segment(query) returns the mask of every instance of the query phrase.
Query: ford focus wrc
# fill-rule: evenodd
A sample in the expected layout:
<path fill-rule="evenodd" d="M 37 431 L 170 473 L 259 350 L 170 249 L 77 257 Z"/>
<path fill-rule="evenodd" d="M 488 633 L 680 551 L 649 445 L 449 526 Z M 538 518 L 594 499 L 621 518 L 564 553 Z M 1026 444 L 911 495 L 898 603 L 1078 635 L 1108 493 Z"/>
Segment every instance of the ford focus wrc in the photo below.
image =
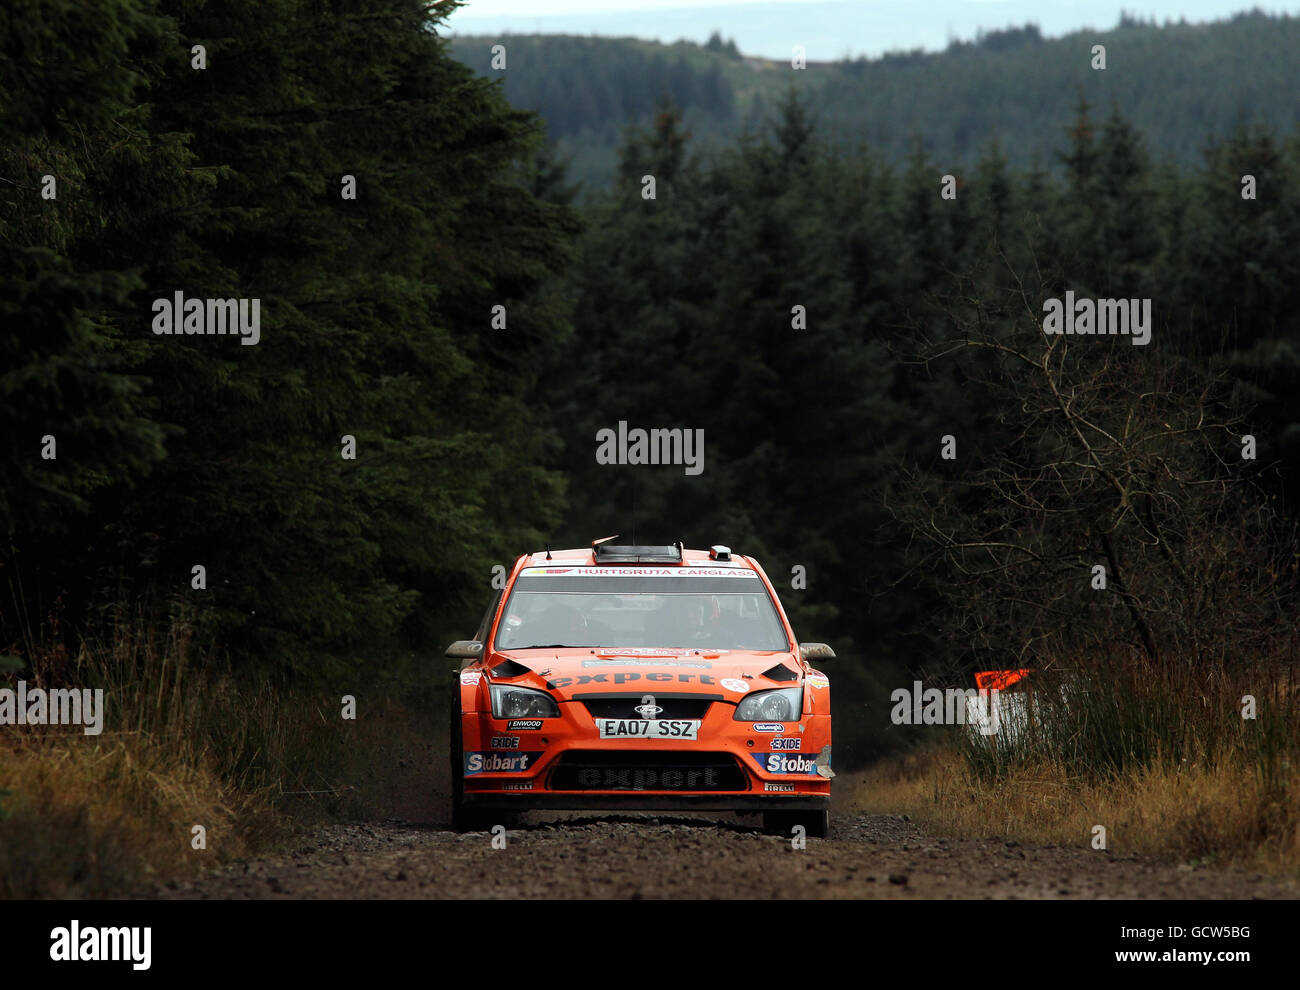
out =
<path fill-rule="evenodd" d="M 828 834 L 831 767 L 831 722 L 828 678 L 811 663 L 835 655 L 824 643 L 798 643 L 771 583 L 756 561 L 717 545 L 707 552 L 672 546 L 614 545 L 611 537 L 586 549 L 545 551 L 519 557 L 472 640 L 453 642 L 446 655 L 461 662 L 452 694 L 451 757 L 454 827 L 482 828 L 501 812 L 556 809 L 737 811 L 762 813 L 765 828 L 785 833 L 801 824 L 811 837 Z"/>

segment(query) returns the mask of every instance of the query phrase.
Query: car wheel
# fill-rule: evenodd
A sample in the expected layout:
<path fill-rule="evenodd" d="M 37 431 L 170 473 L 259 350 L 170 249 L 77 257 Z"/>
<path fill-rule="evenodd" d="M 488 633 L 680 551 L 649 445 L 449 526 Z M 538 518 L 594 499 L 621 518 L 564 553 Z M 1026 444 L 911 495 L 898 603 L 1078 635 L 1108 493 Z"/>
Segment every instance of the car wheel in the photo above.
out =
<path fill-rule="evenodd" d="M 763 827 L 766 832 L 790 838 L 794 826 L 803 826 L 806 837 L 817 838 L 828 838 L 830 831 L 828 809 L 819 811 L 768 811 L 763 813 Z"/>
<path fill-rule="evenodd" d="M 464 804 L 464 766 L 462 724 L 462 714 L 459 708 L 459 680 L 452 686 L 452 696 L 449 708 L 449 767 L 451 775 L 451 822 L 453 830 L 459 832 L 488 831 L 496 824 L 509 826 L 517 823 L 519 817 L 517 813 L 466 808 Z"/>
<path fill-rule="evenodd" d="M 459 683 L 459 678 L 452 684 L 449 708 L 449 766 L 451 782 L 451 820 L 453 831 L 472 831 L 477 823 L 473 814 L 463 807 L 464 785 L 464 765 Z"/>

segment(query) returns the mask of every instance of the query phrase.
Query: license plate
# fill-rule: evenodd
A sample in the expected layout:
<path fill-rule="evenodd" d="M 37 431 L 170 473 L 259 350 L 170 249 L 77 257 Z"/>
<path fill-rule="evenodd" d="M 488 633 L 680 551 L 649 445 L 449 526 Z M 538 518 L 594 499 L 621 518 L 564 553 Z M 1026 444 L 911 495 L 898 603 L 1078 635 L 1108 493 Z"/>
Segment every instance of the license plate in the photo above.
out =
<path fill-rule="evenodd" d="M 612 738 L 682 739 L 696 740 L 701 720 L 675 720 L 659 719 L 643 720 L 608 718 L 597 718 L 596 721 L 601 739 Z"/>

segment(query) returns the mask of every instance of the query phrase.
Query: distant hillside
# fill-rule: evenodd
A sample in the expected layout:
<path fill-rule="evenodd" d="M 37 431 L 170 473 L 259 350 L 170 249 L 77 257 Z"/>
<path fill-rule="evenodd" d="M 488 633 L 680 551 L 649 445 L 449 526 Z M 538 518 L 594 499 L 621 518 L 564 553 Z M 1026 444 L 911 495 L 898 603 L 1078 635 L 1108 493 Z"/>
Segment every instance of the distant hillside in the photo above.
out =
<path fill-rule="evenodd" d="M 1044 40 L 1035 25 L 984 34 L 973 42 L 954 42 L 944 53 L 897 53 L 878 58 L 813 64 L 798 72 L 784 62 L 745 57 L 717 36 L 706 46 L 683 42 L 670 45 L 627 39 L 534 35 L 464 36 L 453 39 L 452 54 L 483 76 L 504 78 L 505 94 L 514 105 L 540 111 L 563 152 L 572 156 L 571 176 L 597 188 L 611 177 L 623 126 L 644 120 L 665 92 L 684 110 L 698 149 L 719 145 L 766 117 L 785 88 L 793 84 L 808 95 L 824 130 L 846 145 L 865 141 L 891 157 L 902 157 L 920 140 L 938 162 L 972 162 L 996 135 L 1011 162 L 1022 165 L 1036 158 L 1049 167 L 1082 92 L 1104 113 L 1114 100 L 1148 140 L 1154 155 L 1186 163 L 1197 159 L 1207 137 L 1228 131 L 1239 119 L 1263 121 L 1288 134 L 1300 120 L 1300 18 L 1255 12 L 1208 24 L 1156 24 L 1126 17 L 1113 29 Z M 491 46 L 506 44 L 507 70 L 491 70 Z M 1091 48 L 1097 43 L 1106 46 L 1106 70 L 1091 69 Z"/>

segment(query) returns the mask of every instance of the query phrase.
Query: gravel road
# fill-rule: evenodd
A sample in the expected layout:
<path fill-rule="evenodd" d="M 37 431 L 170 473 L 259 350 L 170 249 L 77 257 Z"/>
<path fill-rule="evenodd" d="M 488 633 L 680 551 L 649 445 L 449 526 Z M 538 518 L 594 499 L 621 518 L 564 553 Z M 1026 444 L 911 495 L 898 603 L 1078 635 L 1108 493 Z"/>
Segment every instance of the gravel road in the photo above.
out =
<path fill-rule="evenodd" d="M 996 839 L 962 840 L 933 837 L 902 816 L 833 814 L 831 839 L 806 839 L 806 848 L 794 849 L 790 839 L 762 833 L 752 819 L 638 815 L 597 816 L 582 812 L 571 816 L 534 814 L 504 832 L 505 848 L 495 848 L 490 832 L 456 834 L 443 825 L 390 820 L 319 827 L 281 855 L 226 865 L 197 880 L 158 885 L 137 895 L 155 898 L 507 898 L 692 898 L 1051 899 L 1074 898 L 1300 898 L 1300 884 L 1253 874 L 1164 864 L 1082 848 L 1030 847 Z"/>

